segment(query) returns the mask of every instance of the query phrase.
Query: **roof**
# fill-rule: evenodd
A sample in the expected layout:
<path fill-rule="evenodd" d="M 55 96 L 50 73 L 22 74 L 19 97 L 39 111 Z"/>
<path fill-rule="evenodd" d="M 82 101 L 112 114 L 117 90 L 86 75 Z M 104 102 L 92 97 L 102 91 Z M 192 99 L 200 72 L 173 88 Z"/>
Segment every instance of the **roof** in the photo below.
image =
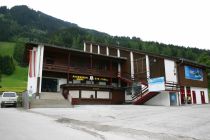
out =
<path fill-rule="evenodd" d="M 91 55 L 100 56 L 108 58 L 111 58 L 119 60 L 127 60 L 127 58 L 125 57 L 109 56 L 111 55 L 107 56 L 109 55 L 99 54 L 87 52 L 85 52 L 82 50 L 77 49 L 69 48 L 63 46 L 59 46 L 45 43 L 38 43 L 34 42 L 30 42 L 25 44 L 27 45 L 25 46 L 30 47 L 34 46 L 43 45 L 45 47 L 50 47 L 60 49 L 69 51 L 74 52 L 78 52 L 78 53 Z"/>

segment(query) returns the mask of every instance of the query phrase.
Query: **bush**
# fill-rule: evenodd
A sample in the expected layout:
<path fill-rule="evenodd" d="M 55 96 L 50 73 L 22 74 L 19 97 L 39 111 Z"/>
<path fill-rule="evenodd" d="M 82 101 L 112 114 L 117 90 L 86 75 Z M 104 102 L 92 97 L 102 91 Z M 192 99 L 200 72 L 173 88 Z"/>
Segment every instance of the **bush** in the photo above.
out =
<path fill-rule="evenodd" d="M 0 69 L 3 74 L 9 75 L 13 74 L 13 73 L 15 70 L 15 65 L 12 57 L 8 56 L 5 56 L 1 58 L 0 66 L 2 66 L 0 68 L 2 69 Z"/>
<path fill-rule="evenodd" d="M 13 57 L 18 63 L 20 66 L 23 66 L 24 62 L 23 64 L 24 54 L 24 43 L 16 43 L 14 50 Z"/>

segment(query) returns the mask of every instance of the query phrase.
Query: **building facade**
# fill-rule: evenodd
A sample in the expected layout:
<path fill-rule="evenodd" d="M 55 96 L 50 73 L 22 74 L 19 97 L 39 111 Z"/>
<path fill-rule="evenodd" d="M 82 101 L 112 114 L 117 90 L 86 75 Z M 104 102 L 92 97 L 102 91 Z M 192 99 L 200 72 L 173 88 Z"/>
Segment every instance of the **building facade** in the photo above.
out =
<path fill-rule="evenodd" d="M 200 104 L 209 103 L 208 94 L 207 67 L 203 65 L 183 59 L 157 55 L 136 50 L 128 49 L 116 46 L 107 46 L 103 44 L 99 44 L 90 42 L 84 42 L 84 46 L 83 50 L 75 50 L 47 44 L 42 44 L 30 43 L 26 44 L 26 55 L 29 62 L 28 90 L 30 94 L 34 94 L 38 97 L 42 96 L 47 93 L 54 94 L 62 93 L 65 99 L 71 98 L 71 102 L 74 104 L 121 104 L 126 103 L 170 106 L 171 105 L 194 104 Z"/>

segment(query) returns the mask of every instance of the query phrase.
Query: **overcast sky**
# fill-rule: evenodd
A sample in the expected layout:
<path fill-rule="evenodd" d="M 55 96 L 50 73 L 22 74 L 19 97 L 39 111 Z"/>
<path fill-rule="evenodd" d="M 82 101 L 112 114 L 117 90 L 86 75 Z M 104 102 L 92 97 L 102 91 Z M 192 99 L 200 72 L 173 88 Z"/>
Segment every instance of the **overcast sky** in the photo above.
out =
<path fill-rule="evenodd" d="M 135 36 L 140 38 L 145 41 L 156 41 L 168 44 L 201 48 L 210 49 L 210 0 L 0 0 L 0 5 L 11 7 L 15 5 L 27 5 L 32 9 L 41 11 L 47 14 L 61 19 L 67 21 L 78 24 L 79 26 L 105 32 L 111 35 L 126 36 Z"/>

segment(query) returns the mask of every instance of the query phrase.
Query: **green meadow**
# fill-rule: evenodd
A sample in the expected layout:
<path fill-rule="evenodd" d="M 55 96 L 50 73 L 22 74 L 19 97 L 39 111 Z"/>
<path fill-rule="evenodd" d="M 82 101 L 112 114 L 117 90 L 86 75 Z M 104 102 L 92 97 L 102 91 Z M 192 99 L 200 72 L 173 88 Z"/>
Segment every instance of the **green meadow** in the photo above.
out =
<path fill-rule="evenodd" d="M 27 84 L 27 80 L 28 68 L 26 67 L 22 67 L 17 64 L 15 60 L 14 61 L 16 66 L 15 69 L 14 73 L 11 75 L 4 75 L 3 73 L 2 78 L 0 84 L 1 86 L 0 91 L 7 91 L 24 92 L 22 91 L 26 90 Z M 12 56 L 13 56 L 14 48 L 16 44 L 17 43 L 4 42 L 0 42 L 0 55 L 3 56 L 7 55 Z"/>

